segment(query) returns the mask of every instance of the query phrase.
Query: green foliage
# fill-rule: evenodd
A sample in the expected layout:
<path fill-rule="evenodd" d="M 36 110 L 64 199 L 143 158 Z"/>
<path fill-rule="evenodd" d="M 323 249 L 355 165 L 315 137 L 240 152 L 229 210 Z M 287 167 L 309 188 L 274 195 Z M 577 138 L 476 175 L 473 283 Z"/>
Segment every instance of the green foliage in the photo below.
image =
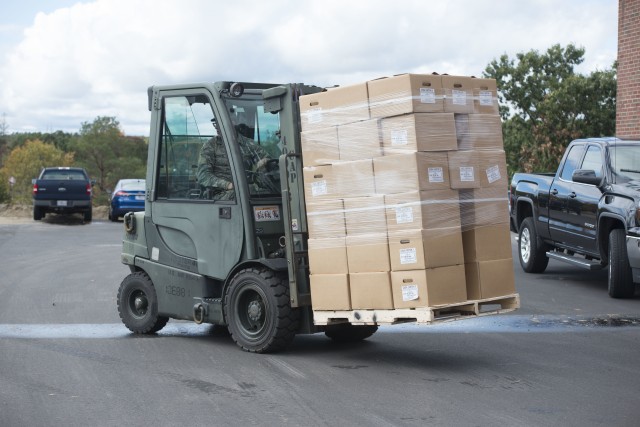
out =
<path fill-rule="evenodd" d="M 614 64 L 611 69 L 593 72 L 586 76 L 575 73 L 575 67 L 583 62 L 584 49 L 570 45 L 564 48 L 556 44 L 542 54 L 537 51 L 516 54 L 516 59 L 510 59 L 506 54 L 493 61 L 485 68 L 484 76 L 496 79 L 501 106 L 500 111 L 503 121 L 503 133 L 508 166 L 510 176 L 516 171 L 555 171 L 565 148 L 573 139 L 587 137 L 610 136 L 615 134 L 616 69 Z"/>
<path fill-rule="evenodd" d="M 126 178 L 145 178 L 146 172 L 147 144 L 142 138 L 125 136 L 120 129 L 119 123 L 115 117 L 97 117 L 92 123 L 86 122 L 82 123 L 79 139 L 72 141 L 71 147 L 75 152 L 77 162 L 86 169 L 91 177 L 97 181 L 94 188 L 95 204 L 106 204 L 110 193 L 119 179 Z"/>
<path fill-rule="evenodd" d="M 16 183 L 13 188 L 13 201 L 21 203 L 29 203 L 32 196 L 32 179 L 36 178 L 44 167 L 57 166 L 72 166 L 74 159 L 73 153 L 66 153 L 50 144 L 47 144 L 39 140 L 27 141 L 23 146 L 15 148 L 8 155 L 1 170 L 2 174 L 7 178 L 12 176 L 16 179 Z"/>
<path fill-rule="evenodd" d="M 0 171 L 0 203 L 6 203 L 10 202 L 10 186 L 8 182 L 9 177 L 6 174 L 1 168 Z"/>

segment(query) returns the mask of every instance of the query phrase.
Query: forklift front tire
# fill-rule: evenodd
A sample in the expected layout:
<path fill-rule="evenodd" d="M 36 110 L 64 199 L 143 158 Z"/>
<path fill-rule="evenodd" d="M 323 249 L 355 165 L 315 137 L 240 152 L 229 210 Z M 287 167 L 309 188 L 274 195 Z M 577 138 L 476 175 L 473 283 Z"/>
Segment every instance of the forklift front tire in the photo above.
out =
<path fill-rule="evenodd" d="M 298 329 L 299 321 L 299 312 L 290 306 L 288 282 L 284 276 L 266 268 L 249 268 L 240 271 L 232 279 L 224 299 L 224 310 L 228 325 L 229 331 L 233 339 L 243 350 L 258 353 L 273 352 L 285 349 L 292 341 Z"/>
<path fill-rule="evenodd" d="M 140 271 L 128 275 L 122 282 L 119 289 L 117 299 L 117 304 L 120 317 L 127 328 L 137 334 L 149 334 L 156 333 L 164 327 L 169 319 L 158 315 L 158 301 L 156 291 L 150 278 L 145 272 Z"/>

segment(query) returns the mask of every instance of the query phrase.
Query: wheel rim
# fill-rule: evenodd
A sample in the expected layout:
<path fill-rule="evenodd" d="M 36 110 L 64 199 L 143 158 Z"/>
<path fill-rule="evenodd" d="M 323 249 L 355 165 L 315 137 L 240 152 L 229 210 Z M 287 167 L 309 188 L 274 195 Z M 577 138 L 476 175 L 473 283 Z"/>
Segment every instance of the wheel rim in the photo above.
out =
<path fill-rule="evenodd" d="M 143 318 L 147 314 L 149 306 L 148 296 L 141 290 L 135 290 L 130 294 L 129 299 L 129 309 L 132 315 L 137 318 Z"/>
<path fill-rule="evenodd" d="M 265 297 L 256 285 L 249 285 L 240 291 L 237 297 L 237 302 L 235 306 L 235 316 L 237 320 L 237 325 L 242 335 L 249 339 L 255 340 L 260 338 L 266 329 L 267 321 L 267 314 L 268 308 Z"/>
<path fill-rule="evenodd" d="M 520 255 L 523 262 L 528 263 L 530 258 L 531 252 L 531 239 L 530 232 L 528 228 L 524 228 L 521 233 L 520 240 Z"/>

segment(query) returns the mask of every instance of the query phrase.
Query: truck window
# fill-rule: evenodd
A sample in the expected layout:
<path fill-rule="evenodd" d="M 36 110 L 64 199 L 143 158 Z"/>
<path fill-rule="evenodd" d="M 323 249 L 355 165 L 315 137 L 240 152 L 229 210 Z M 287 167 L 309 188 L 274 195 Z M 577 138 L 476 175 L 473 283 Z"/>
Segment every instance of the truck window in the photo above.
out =
<path fill-rule="evenodd" d="M 215 118 L 208 98 L 203 94 L 193 96 L 163 97 L 163 121 L 161 131 L 158 176 L 158 198 L 173 199 L 204 199 L 206 190 L 198 180 L 199 157 L 203 146 L 211 139 L 220 139 L 215 124 Z"/>
<path fill-rule="evenodd" d="M 601 147 L 592 145 L 588 147 L 588 148 L 581 166 L 580 169 L 594 170 L 597 177 L 602 177 L 603 173 L 603 164 L 601 152 Z"/>
<path fill-rule="evenodd" d="M 85 180 L 87 179 L 82 171 L 76 170 L 49 170 L 44 172 L 41 179 L 46 180 Z"/>
<path fill-rule="evenodd" d="M 574 145 L 570 150 L 566 157 L 566 158 L 561 174 L 561 179 L 568 181 L 572 181 L 572 175 L 574 171 L 577 167 L 582 156 L 584 151 L 584 145 Z"/>

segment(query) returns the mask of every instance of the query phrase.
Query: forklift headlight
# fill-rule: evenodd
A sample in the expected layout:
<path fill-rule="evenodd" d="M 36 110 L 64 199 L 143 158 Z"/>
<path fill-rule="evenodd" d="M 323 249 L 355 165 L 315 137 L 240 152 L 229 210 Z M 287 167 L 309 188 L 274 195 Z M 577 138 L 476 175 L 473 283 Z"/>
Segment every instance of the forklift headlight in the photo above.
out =
<path fill-rule="evenodd" d="M 241 97 L 244 92 L 244 88 L 242 84 L 238 83 L 232 83 L 230 87 L 229 92 L 231 96 L 236 98 Z"/>

